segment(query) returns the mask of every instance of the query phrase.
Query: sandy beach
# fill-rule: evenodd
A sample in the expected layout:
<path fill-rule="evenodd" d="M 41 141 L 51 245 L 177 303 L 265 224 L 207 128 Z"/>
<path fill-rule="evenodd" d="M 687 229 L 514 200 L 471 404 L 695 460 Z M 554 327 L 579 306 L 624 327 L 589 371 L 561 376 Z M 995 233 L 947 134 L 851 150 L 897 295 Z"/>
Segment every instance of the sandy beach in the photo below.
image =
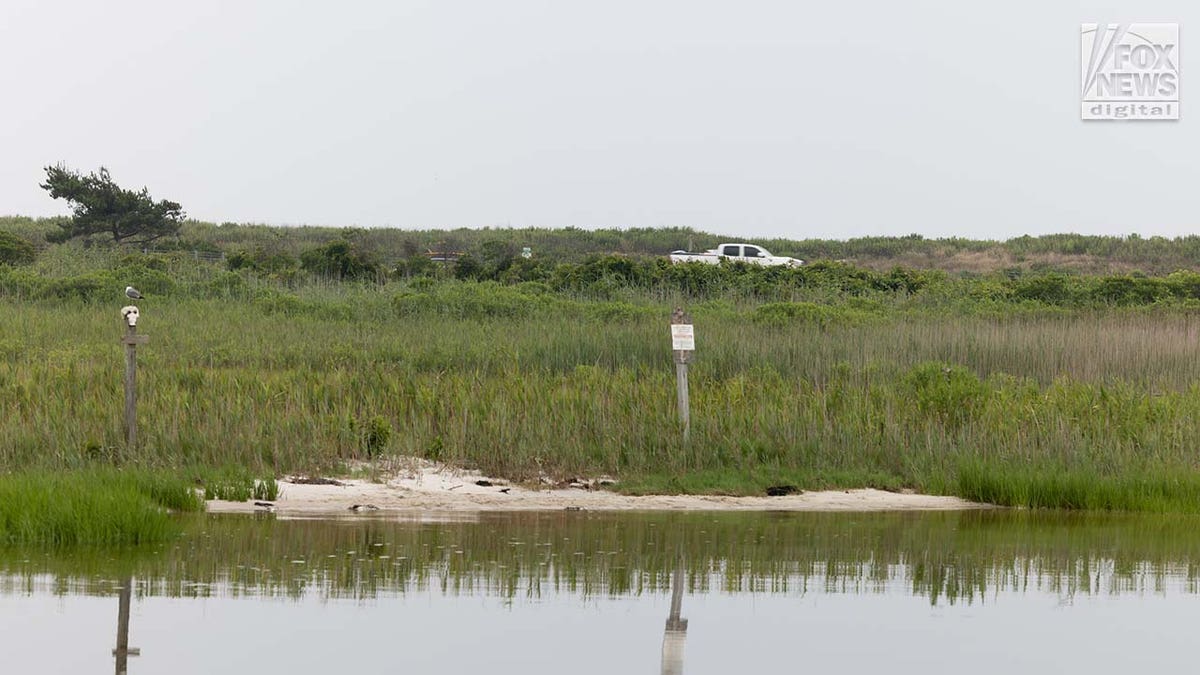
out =
<path fill-rule="evenodd" d="M 270 511 L 283 515 L 308 516 L 433 511 L 470 512 L 536 510 L 579 510 L 602 511 L 635 510 L 853 511 L 918 510 L 960 510 L 992 507 L 952 497 L 888 492 L 872 489 L 818 491 L 771 497 L 745 497 L 681 495 L 626 496 L 597 487 L 600 481 L 575 483 L 575 487 L 555 486 L 533 489 L 453 467 L 415 459 L 381 474 L 376 480 L 291 477 L 280 480 L 280 495 L 274 502 L 232 502 L 212 500 L 207 503 L 210 513 Z"/>

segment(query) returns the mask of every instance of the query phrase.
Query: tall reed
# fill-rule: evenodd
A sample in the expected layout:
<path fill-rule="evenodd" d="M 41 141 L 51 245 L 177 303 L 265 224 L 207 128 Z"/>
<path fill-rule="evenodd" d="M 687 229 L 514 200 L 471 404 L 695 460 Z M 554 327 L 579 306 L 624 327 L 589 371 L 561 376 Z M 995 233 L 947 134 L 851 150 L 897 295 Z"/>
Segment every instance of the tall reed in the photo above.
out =
<path fill-rule="evenodd" d="M 624 478 L 713 475 L 709 488 L 676 482 L 684 488 L 750 492 L 782 478 L 813 487 L 871 485 L 964 493 L 963 467 L 984 465 L 1001 472 L 1051 466 L 1101 483 L 1125 474 L 1164 477 L 1194 473 L 1200 438 L 1200 368 L 1194 349 L 1200 327 L 1187 306 L 1071 310 L 1010 304 L 1005 311 L 977 311 L 931 296 L 827 297 L 799 289 L 795 302 L 779 303 L 722 295 L 696 300 L 674 292 L 617 288 L 603 297 L 552 292 L 538 283 L 512 286 L 449 282 L 377 285 L 321 284 L 290 289 L 234 275 L 227 283 L 190 263 L 178 262 L 179 276 L 150 277 L 163 284 L 163 294 L 144 301 L 141 330 L 152 342 L 139 350 L 139 448 L 123 446 L 119 307 L 124 298 L 109 301 L 0 299 L 0 467 L 72 468 L 106 464 L 180 468 L 240 466 L 254 475 L 336 468 L 350 461 L 416 455 L 467 464 L 513 478 L 608 473 Z M 667 316 L 675 305 L 686 305 L 695 317 L 698 350 L 691 370 L 692 436 L 685 445 L 676 418 Z M 1200 508 L 1187 491 L 1174 493 L 1173 508 Z M 993 492 L 1018 504 L 1015 490 Z"/>

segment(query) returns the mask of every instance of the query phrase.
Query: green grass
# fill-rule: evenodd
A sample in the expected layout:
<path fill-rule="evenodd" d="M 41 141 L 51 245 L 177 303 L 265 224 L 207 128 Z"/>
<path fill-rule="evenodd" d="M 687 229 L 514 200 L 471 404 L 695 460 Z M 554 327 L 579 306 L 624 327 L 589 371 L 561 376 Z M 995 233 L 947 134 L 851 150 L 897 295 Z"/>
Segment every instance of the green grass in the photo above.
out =
<path fill-rule="evenodd" d="M 92 545 L 129 545 L 162 542 L 179 533 L 178 524 L 169 517 L 168 511 L 194 511 L 202 509 L 203 504 L 187 482 L 160 472 L 118 471 L 107 469 L 93 469 L 88 471 L 60 472 L 34 470 L 0 475 L 0 543 L 63 546 Z"/>
<path fill-rule="evenodd" d="M 993 279 L 942 279 L 885 289 L 912 274 L 868 274 L 835 265 L 797 286 L 797 278 L 718 270 L 736 285 L 689 295 L 672 285 L 644 287 L 604 275 L 568 292 L 541 282 L 502 284 L 423 279 L 382 284 L 279 283 L 190 261 L 60 248 L 45 252 L 33 268 L 6 272 L 12 285 L 0 288 L 0 315 L 21 319 L 0 322 L 0 470 L 73 470 L 101 465 L 164 468 L 197 478 L 213 496 L 269 499 L 274 477 L 413 455 L 463 464 L 509 479 L 614 474 L 623 490 L 758 494 L 767 486 L 909 488 L 1017 505 L 1200 511 L 1200 496 L 1189 487 L 1200 437 L 1200 363 L 1194 347 L 1200 323 L 1185 299 L 1142 306 L 1061 305 L 1012 297 L 1018 288 Z M 139 447 L 124 447 L 122 426 L 120 288 L 108 264 L 158 292 L 143 304 L 142 330 L 152 341 L 139 349 Z M 698 351 L 691 369 L 692 441 L 684 445 L 676 416 L 666 317 L 675 305 L 685 305 L 695 318 Z M 1094 279 L 1081 279 L 1075 298 L 1109 287 Z M 559 281 L 597 271 L 589 266 L 556 271 Z M 33 291 L 62 286 L 62 296 Z"/>
<path fill-rule="evenodd" d="M 204 498 L 231 501 L 263 500 L 274 501 L 279 496 L 279 486 L 275 476 L 257 477 L 244 466 L 226 466 L 218 469 L 209 469 L 203 468 L 196 471 L 198 483 L 203 485 Z"/>
<path fill-rule="evenodd" d="M 966 498 L 1000 505 L 1030 508 L 1058 508 L 1088 510 L 1157 512 L 1200 512 L 1200 473 L 1183 467 L 1175 471 L 1156 466 L 1147 470 L 1105 474 L 1093 466 L 1080 467 L 1013 465 L 999 462 L 987 463 L 973 462 L 959 468 L 957 493 Z"/>

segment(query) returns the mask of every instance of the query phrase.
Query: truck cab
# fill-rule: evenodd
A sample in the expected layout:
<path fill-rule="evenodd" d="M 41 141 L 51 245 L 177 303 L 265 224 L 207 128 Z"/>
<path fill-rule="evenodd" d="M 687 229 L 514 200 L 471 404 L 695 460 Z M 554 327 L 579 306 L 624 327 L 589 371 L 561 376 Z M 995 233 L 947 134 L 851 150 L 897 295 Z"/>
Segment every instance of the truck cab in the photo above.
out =
<path fill-rule="evenodd" d="M 770 254 L 764 253 L 764 250 L 757 246 L 742 244 L 723 244 L 719 250 L 721 256 L 732 258 L 755 258 L 766 257 Z"/>

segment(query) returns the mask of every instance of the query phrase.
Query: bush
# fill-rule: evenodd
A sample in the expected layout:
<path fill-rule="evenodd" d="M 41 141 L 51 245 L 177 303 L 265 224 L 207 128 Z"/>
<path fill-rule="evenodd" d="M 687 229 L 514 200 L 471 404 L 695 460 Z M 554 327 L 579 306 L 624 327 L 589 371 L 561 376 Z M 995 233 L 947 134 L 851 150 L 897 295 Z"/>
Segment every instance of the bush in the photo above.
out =
<path fill-rule="evenodd" d="M 118 282 L 106 273 L 92 273 L 81 275 L 51 280 L 42 289 L 43 296 L 67 300 L 76 300 L 89 301 L 112 298 L 125 298 L 121 293 L 122 286 L 118 287 Z"/>
<path fill-rule="evenodd" d="M 118 263 L 118 268 L 140 268 L 167 272 L 167 261 L 161 256 L 138 253 L 131 253 L 122 257 Z"/>
<path fill-rule="evenodd" d="M 1165 278 L 1165 283 L 1170 290 L 1172 294 L 1178 297 L 1188 299 L 1200 299 L 1200 275 L 1194 272 L 1181 270 L 1172 273 Z"/>
<path fill-rule="evenodd" d="M 1120 305 L 1141 304 L 1150 304 L 1169 295 L 1169 285 L 1158 279 L 1149 279 L 1144 277 L 1122 276 L 1102 278 L 1092 292 L 1093 298 L 1104 303 Z"/>
<path fill-rule="evenodd" d="M 0 265 L 24 265 L 32 263 L 36 258 L 36 251 L 32 243 L 16 235 L 0 231 Z"/>
<path fill-rule="evenodd" d="M 343 240 L 336 240 L 324 246 L 304 251 L 300 257 L 302 269 L 313 274 L 343 280 L 365 280 L 374 278 L 378 269 L 378 264 L 372 257 L 360 251 L 350 242 Z"/>
<path fill-rule="evenodd" d="M 170 295 L 175 290 L 176 282 L 166 272 L 156 268 L 151 268 L 138 265 L 118 267 L 110 276 L 116 281 L 117 290 L 121 290 L 127 285 L 132 285 L 138 288 L 141 292 L 149 297 L 158 297 Z"/>
<path fill-rule="evenodd" d="M 262 289 L 256 294 L 254 301 L 255 305 L 268 314 L 298 315 L 303 311 L 304 305 L 296 296 L 273 289 Z"/>
<path fill-rule="evenodd" d="M 556 299 L 550 296 L 526 294 L 517 289 L 503 286 L 495 282 L 442 283 L 422 292 L 402 291 L 394 296 L 392 302 L 395 311 L 401 316 L 422 315 L 438 315 L 477 319 L 520 318 L 534 315 L 555 305 Z"/>
<path fill-rule="evenodd" d="M 25 297 L 36 297 L 43 294 L 43 290 L 47 283 L 46 279 L 27 269 L 18 269 L 10 267 L 0 266 L 0 293 L 10 296 Z"/>
<path fill-rule="evenodd" d="M 1067 304 L 1073 297 L 1070 278 L 1061 274 L 1052 273 L 1039 276 L 1019 279 L 1013 282 L 1012 297 L 1019 300 L 1031 300 L 1053 305 L 1060 305 Z"/>
<path fill-rule="evenodd" d="M 227 298 L 240 296 L 245 293 L 247 286 L 246 280 L 240 274 L 230 271 L 221 273 L 210 280 L 206 285 L 206 295 L 210 297 Z"/>
<path fill-rule="evenodd" d="M 298 266 L 297 259 L 283 253 L 268 254 L 264 248 L 260 246 L 252 252 L 244 249 L 233 252 L 226 256 L 226 268 L 231 271 L 244 270 L 252 271 L 260 275 L 275 275 L 288 274 L 294 272 Z"/>

